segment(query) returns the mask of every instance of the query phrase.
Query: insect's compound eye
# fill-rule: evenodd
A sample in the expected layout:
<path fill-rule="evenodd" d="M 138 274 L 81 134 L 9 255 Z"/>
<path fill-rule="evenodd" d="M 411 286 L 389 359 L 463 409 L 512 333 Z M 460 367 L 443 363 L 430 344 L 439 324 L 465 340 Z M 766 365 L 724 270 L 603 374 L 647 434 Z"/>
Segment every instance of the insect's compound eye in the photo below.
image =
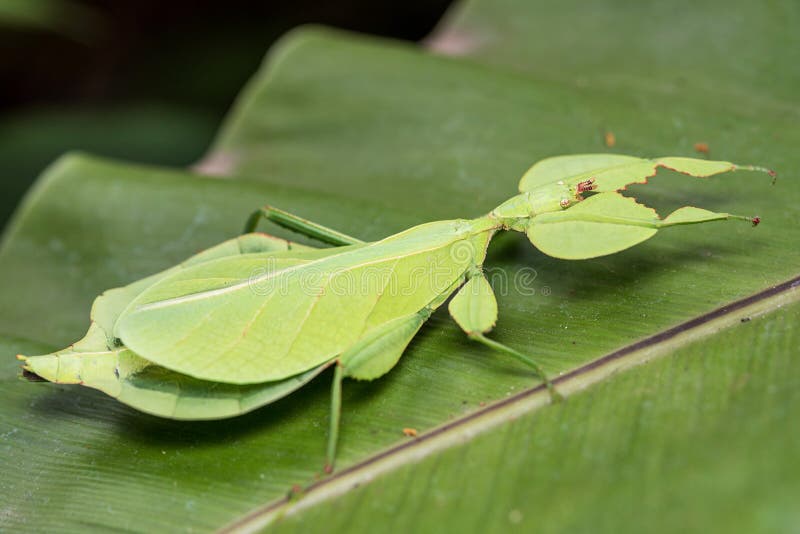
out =
<path fill-rule="evenodd" d="M 576 187 L 576 192 L 579 194 L 596 189 L 596 184 L 594 186 L 595 178 L 593 177 L 589 179 L 578 183 Z"/>
<path fill-rule="evenodd" d="M 560 202 L 561 209 L 562 208 L 566 209 L 565 208 L 569 207 L 570 203 L 570 200 L 566 198 L 563 199 Z"/>

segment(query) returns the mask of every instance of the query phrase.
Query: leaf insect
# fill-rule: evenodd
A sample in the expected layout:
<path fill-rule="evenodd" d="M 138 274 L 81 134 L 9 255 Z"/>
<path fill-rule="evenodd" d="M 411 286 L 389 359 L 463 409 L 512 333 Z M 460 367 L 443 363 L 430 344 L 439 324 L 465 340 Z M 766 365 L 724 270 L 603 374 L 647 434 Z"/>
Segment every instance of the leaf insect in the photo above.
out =
<path fill-rule="evenodd" d="M 194 256 L 172 268 L 98 296 L 91 309 L 91 324 L 85 337 L 64 350 L 41 356 L 18 356 L 28 378 L 96 388 L 141 411 L 167 418 L 189 420 L 226 418 L 246 413 L 290 394 L 333 365 L 326 471 L 331 472 L 336 455 L 343 377 L 369 381 L 385 375 L 396 364 L 413 337 L 435 310 L 447 302 L 452 318 L 470 338 L 525 365 L 548 386 L 554 399 L 559 396 L 535 359 L 486 336 L 496 323 L 498 312 L 496 298 L 482 270 L 488 244 L 497 231 L 523 231 L 534 246 L 552 257 L 574 260 L 597 257 L 621 251 L 650 238 L 661 228 L 721 220 L 743 220 L 757 225 L 760 219 L 684 206 L 662 219 L 654 210 L 618 193 L 630 184 L 644 183 L 661 167 L 701 178 L 737 170 L 773 172 L 759 167 L 679 157 L 645 159 L 608 153 L 551 157 L 534 164 L 519 181 L 520 193 L 479 218 L 429 222 L 369 244 L 272 207 L 261 208 L 248 219 L 244 234 Z M 334 246 L 314 249 L 254 231 L 262 218 Z"/>

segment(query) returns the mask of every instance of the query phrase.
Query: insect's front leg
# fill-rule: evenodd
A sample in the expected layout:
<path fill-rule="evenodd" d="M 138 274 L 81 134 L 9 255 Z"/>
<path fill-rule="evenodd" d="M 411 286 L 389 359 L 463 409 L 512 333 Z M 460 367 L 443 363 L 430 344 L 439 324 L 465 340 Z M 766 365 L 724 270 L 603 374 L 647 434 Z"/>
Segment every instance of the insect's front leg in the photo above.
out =
<path fill-rule="evenodd" d="M 512 357 L 531 368 L 541 380 L 543 380 L 551 395 L 553 401 L 560 400 L 560 396 L 549 379 L 536 361 L 514 349 L 488 338 L 484 334 L 488 333 L 494 326 L 497 320 L 497 303 L 492 288 L 481 271 L 477 267 L 475 272 L 470 274 L 469 280 L 462 287 L 451 301 L 448 308 L 451 315 L 456 322 L 469 337 L 494 350 Z"/>
<path fill-rule="evenodd" d="M 262 218 L 266 219 L 280 226 L 332 245 L 343 246 L 363 243 L 363 241 L 335 230 L 331 229 L 272 206 L 264 206 L 251 214 L 246 223 L 243 234 L 253 232 Z"/>

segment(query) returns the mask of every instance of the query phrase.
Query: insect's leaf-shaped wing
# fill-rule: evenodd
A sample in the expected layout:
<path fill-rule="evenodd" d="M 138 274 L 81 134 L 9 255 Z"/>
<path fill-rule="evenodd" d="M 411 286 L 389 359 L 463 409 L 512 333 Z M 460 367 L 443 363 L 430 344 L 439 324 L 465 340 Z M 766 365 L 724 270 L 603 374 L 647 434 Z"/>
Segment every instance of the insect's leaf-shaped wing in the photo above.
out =
<path fill-rule="evenodd" d="M 298 374 L 332 359 L 373 328 L 398 317 L 420 310 L 444 291 L 473 263 L 476 250 L 469 254 L 459 254 L 459 245 L 469 241 L 470 230 L 463 221 L 445 221 L 419 226 L 377 243 L 338 248 L 334 254 L 305 263 L 291 262 L 254 255 L 221 259 L 186 269 L 161 281 L 144 292 L 124 311 L 116 325 L 115 332 L 125 345 L 144 357 L 163 366 L 201 379 L 240 384 L 277 380 Z"/>
<path fill-rule="evenodd" d="M 587 154 L 589 155 L 561 156 L 545 159 L 533 165 L 522 178 L 519 185 L 520 190 L 524 192 L 561 181 L 573 187 L 582 182 L 593 179 L 594 191 L 599 192 L 619 191 L 633 183 L 646 183 L 647 179 L 655 175 L 659 167 L 676 171 L 688 175 L 702 178 L 739 169 L 762 171 L 774 176 L 773 172 L 766 169 L 750 166 L 738 166 L 730 162 L 678 157 L 667 157 L 648 159 L 627 156 L 606 154 Z"/>
<path fill-rule="evenodd" d="M 175 266 L 122 287 L 111 289 L 100 295 L 93 303 L 90 315 L 92 321 L 98 325 L 107 335 L 109 349 L 116 345 L 113 333 L 114 324 L 121 313 L 140 293 L 165 277 L 189 267 L 220 258 L 255 253 L 278 253 L 290 251 L 303 253 L 316 249 L 262 233 L 249 233 L 232 238 L 200 252 Z"/>
<path fill-rule="evenodd" d="M 165 418 L 188 420 L 206 420 L 236 416 L 270 403 L 291 393 L 318 375 L 325 367 L 320 366 L 297 376 L 275 382 L 242 386 L 209 382 L 195 379 L 153 364 L 124 347 L 107 350 L 105 333 L 94 323 L 85 338 L 71 347 L 49 355 L 24 357 L 25 370 L 51 382 L 63 384 L 77 384 L 97 389 L 138 410 Z"/>
<path fill-rule="evenodd" d="M 123 346 L 116 346 L 111 330 L 122 310 L 143 291 L 161 279 L 184 268 L 222 257 L 255 252 L 283 252 L 291 249 L 298 252 L 312 249 L 263 234 L 248 234 L 227 241 L 193 256 L 179 265 L 123 287 L 109 290 L 96 299 L 92 307 L 92 323 L 84 338 L 64 350 L 41 356 L 21 356 L 26 371 L 51 382 L 66 384 L 79 384 L 99 390 L 136 409 L 158 416 L 176 419 L 211 419 L 235 416 L 272 402 L 288 394 L 309 381 L 323 370 L 322 366 L 282 381 L 246 386 L 239 386 L 202 381 L 174 372 L 145 360 Z"/>

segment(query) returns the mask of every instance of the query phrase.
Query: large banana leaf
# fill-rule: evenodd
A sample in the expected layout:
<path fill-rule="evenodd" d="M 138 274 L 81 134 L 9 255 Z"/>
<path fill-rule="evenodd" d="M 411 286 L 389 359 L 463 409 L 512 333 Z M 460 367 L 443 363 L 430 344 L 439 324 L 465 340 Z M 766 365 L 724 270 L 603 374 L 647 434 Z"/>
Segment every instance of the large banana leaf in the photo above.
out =
<path fill-rule="evenodd" d="M 92 298 L 102 290 L 160 270 L 237 232 L 248 210 L 266 201 L 363 238 L 373 239 L 429 219 L 480 214 L 512 194 L 526 166 L 545 155 L 603 150 L 601 129 L 614 124 L 625 151 L 644 155 L 687 154 L 695 140 L 713 139 L 717 157 L 770 164 L 790 179 L 798 167 L 792 115 L 768 98 L 747 98 L 748 106 L 727 106 L 694 90 L 676 94 L 634 83 L 624 92 L 540 80 L 471 62 L 435 57 L 410 47 L 319 30 L 303 30 L 285 38 L 247 89 L 201 169 L 237 179 L 201 178 L 186 174 L 71 155 L 50 169 L 18 212 L 0 251 L 0 326 L 4 401 L 0 413 L 1 525 L 17 529 L 209 530 L 230 523 L 257 527 L 275 514 L 247 512 L 283 496 L 292 484 L 309 482 L 321 468 L 327 409 L 327 373 L 297 395 L 243 417 L 222 422 L 178 423 L 140 414 L 92 391 L 19 382 L 13 354 L 59 348 L 82 335 Z M 551 529 L 626 526 L 602 515 L 603 504 L 655 512 L 709 497 L 712 483 L 770 488 L 755 495 L 731 490 L 730 499 L 713 501 L 696 526 L 721 525 L 728 509 L 742 509 L 779 529 L 787 524 L 790 490 L 797 490 L 796 472 L 748 465 L 750 445 L 768 443 L 762 464 L 787 462 L 797 438 L 790 420 L 795 375 L 789 357 L 798 313 L 786 311 L 742 325 L 571 399 L 509 423 L 541 405 L 533 402 L 510 414 L 490 407 L 503 425 L 460 448 L 454 445 L 481 429 L 463 421 L 438 432 L 446 444 L 421 464 L 398 448 L 386 458 L 402 469 L 340 501 L 313 508 L 349 480 L 345 475 L 310 492 L 287 526 L 330 528 L 335 514 L 341 527 L 367 529 L 389 509 L 396 525 L 433 530 L 459 512 L 466 527 L 481 528 L 474 515 L 485 509 L 487 529 L 544 518 Z M 713 210 L 758 213 L 765 222 L 758 228 L 720 224 L 665 232 L 640 247 L 615 256 L 582 262 L 557 261 L 538 254 L 522 236 L 503 236 L 492 246 L 487 264 L 512 276 L 534 266 L 536 295 L 499 291 L 500 320 L 495 335 L 499 340 L 539 356 L 548 371 L 557 374 L 591 363 L 609 352 L 795 276 L 799 262 L 797 189 L 782 184 L 772 188 L 762 176 L 743 173 L 708 182 L 666 174 L 646 186 L 650 201 L 667 210 L 684 198 Z M 532 384 L 525 372 L 469 343 L 445 315 L 435 315 L 394 372 L 376 383 L 346 383 L 340 464 L 344 470 L 403 440 L 402 428 L 425 430 L 461 419 Z M 687 342 L 680 337 L 651 343 L 666 355 Z M 374 461 L 352 471 L 362 482 L 381 472 Z M 562 386 L 571 393 L 586 380 L 586 372 L 566 379 Z M 681 484 L 701 465 L 705 484 Z M 745 434 L 734 429 L 745 417 L 756 418 Z M 766 312 L 784 301 L 759 298 Z M 734 407 L 723 403 L 729 390 L 739 395 Z M 729 445 L 727 463 L 714 447 Z"/>

